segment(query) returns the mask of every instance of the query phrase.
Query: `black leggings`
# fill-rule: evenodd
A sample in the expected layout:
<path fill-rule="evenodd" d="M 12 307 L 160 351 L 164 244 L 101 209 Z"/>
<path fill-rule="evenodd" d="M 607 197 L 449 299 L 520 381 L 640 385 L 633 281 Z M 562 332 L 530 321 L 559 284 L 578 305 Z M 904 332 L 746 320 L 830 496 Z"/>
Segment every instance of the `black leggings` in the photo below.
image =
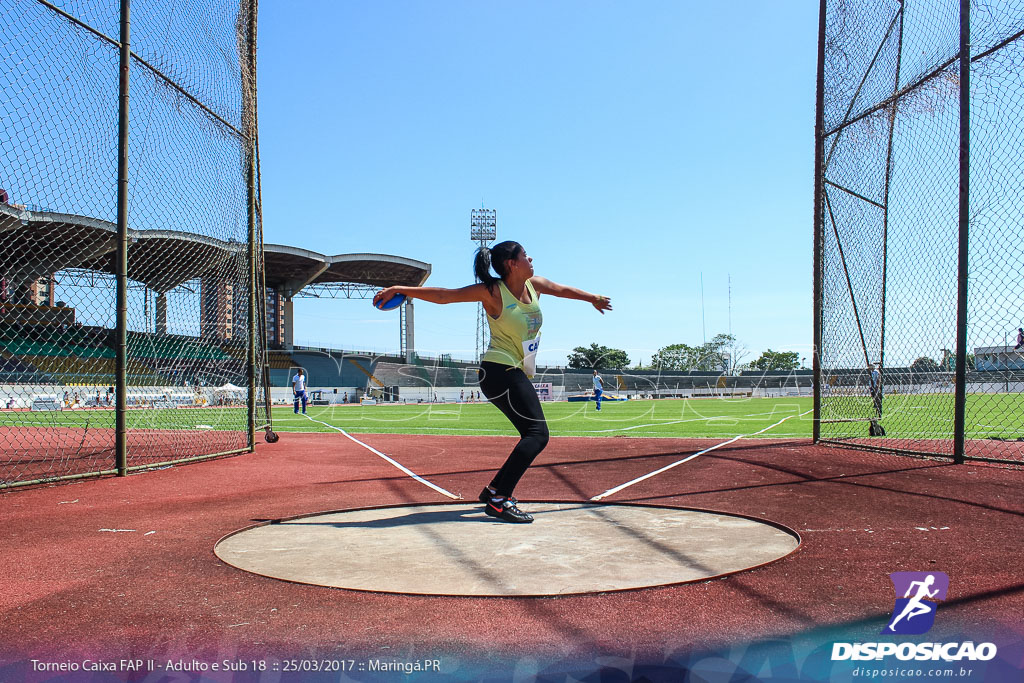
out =
<path fill-rule="evenodd" d="M 522 437 L 502 467 L 495 476 L 491 483 L 498 496 L 510 497 L 520 479 L 536 457 L 548 445 L 549 431 L 535 388 L 522 369 L 486 361 L 481 363 L 479 377 L 481 391 L 512 423 Z"/>

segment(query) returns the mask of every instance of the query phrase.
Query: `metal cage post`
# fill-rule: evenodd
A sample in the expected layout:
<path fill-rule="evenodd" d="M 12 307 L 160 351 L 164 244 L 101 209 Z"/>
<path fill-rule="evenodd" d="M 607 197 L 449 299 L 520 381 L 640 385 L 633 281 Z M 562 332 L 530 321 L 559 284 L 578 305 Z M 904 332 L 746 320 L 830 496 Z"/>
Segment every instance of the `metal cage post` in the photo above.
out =
<path fill-rule="evenodd" d="M 120 31 L 118 150 L 117 213 L 116 288 L 115 400 L 115 465 L 119 476 L 127 476 L 127 303 L 128 193 L 129 109 L 130 39 L 130 0 L 121 0 Z"/>
<path fill-rule="evenodd" d="M 812 437 L 814 442 L 820 441 L 821 398 L 821 360 L 820 356 L 822 339 L 822 298 L 823 294 L 822 277 L 824 239 L 823 234 L 823 210 L 822 206 L 824 143 L 824 73 L 827 0 L 820 0 L 819 8 L 818 48 L 814 154 L 814 191 L 813 300 L 813 349 L 812 362 L 814 389 L 813 394 Z"/>
<path fill-rule="evenodd" d="M 966 378 L 969 257 L 969 182 L 970 160 L 970 0 L 960 0 L 960 45 L 959 66 L 960 70 L 959 175 L 959 225 L 957 310 L 954 433 L 953 456 L 956 462 L 963 463 L 965 458 Z"/>

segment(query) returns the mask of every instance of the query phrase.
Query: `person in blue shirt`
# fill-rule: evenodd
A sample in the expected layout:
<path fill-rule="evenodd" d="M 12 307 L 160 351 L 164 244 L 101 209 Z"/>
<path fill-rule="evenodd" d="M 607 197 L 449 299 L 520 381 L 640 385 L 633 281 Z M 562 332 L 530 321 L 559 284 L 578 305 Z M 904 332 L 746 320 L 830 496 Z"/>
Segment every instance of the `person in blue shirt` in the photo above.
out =
<path fill-rule="evenodd" d="M 599 412 L 601 409 L 601 399 L 603 395 L 603 380 L 596 369 L 593 372 L 593 387 L 596 404 L 596 408 Z"/>
<path fill-rule="evenodd" d="M 306 414 L 307 401 L 306 380 L 303 370 L 300 367 L 292 379 L 294 399 L 294 410 L 295 414 L 299 414 L 299 405 L 301 399 L 302 414 Z"/>

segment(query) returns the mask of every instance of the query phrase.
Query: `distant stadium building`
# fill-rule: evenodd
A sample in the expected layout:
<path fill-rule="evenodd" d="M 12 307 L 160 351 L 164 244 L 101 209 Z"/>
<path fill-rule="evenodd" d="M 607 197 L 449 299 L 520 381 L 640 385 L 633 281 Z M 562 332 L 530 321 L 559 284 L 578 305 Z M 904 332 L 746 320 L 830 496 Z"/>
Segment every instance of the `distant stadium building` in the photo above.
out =
<path fill-rule="evenodd" d="M 283 295 L 276 291 L 268 288 L 265 293 L 266 294 L 267 334 L 267 343 L 268 347 L 278 349 L 283 348 L 284 344 L 284 336 L 285 324 L 284 319 L 285 299 Z"/>
<path fill-rule="evenodd" d="M 975 347 L 974 351 L 975 369 L 979 371 L 1005 371 L 1024 370 L 1024 350 L 1014 350 L 1012 346 Z"/>

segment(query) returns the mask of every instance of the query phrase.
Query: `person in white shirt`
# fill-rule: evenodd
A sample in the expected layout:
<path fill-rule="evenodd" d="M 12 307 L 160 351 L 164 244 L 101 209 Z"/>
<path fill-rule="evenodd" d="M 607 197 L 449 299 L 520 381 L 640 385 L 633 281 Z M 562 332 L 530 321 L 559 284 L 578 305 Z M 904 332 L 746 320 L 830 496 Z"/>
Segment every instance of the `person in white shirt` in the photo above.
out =
<path fill-rule="evenodd" d="M 303 371 L 300 367 L 292 379 L 294 399 L 294 410 L 295 414 L 299 414 L 299 405 L 301 399 L 302 414 L 306 414 L 307 399 L 306 384 L 306 379 Z"/>
<path fill-rule="evenodd" d="M 603 380 L 596 369 L 593 372 L 593 389 L 596 402 L 596 408 L 599 412 L 601 409 L 601 400 L 603 393 Z"/>

